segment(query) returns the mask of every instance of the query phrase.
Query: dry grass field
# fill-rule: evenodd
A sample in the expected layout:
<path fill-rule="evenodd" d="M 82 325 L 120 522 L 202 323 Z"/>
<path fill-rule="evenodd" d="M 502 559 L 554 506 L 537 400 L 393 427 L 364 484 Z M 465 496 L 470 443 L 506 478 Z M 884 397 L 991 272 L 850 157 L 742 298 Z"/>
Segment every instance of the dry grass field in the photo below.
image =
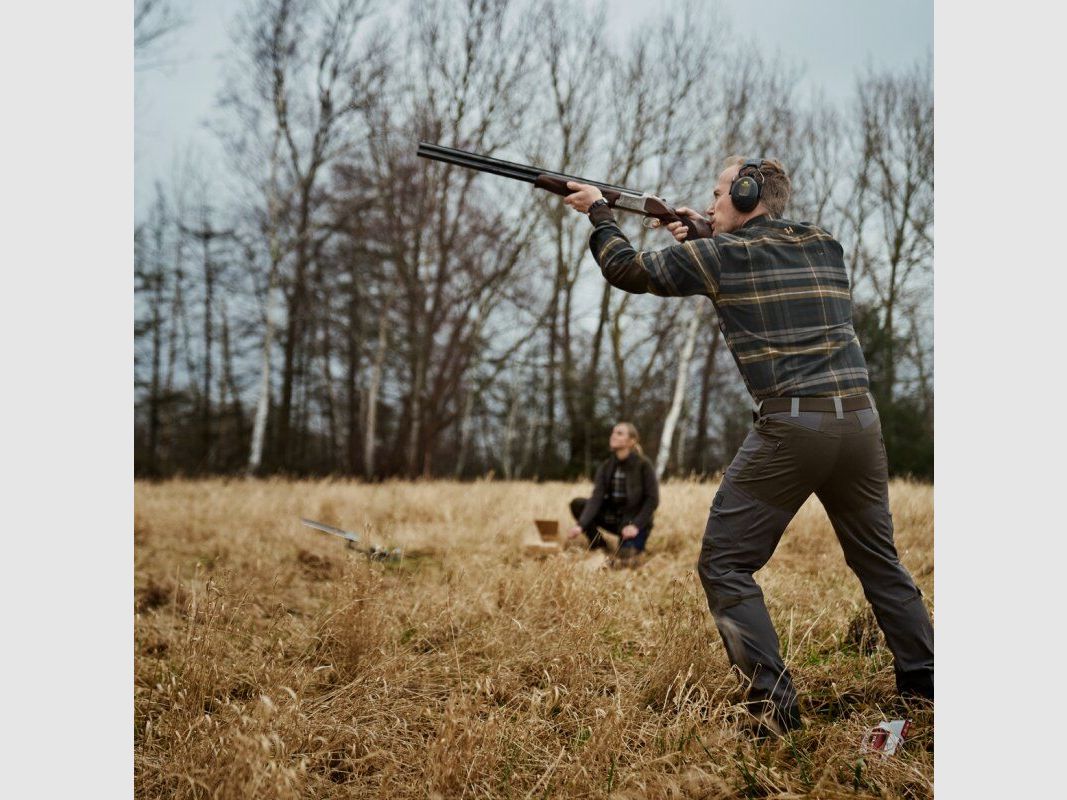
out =
<path fill-rule="evenodd" d="M 693 569 L 715 485 L 678 481 L 665 483 L 646 562 L 639 570 L 594 569 L 579 550 L 537 561 L 523 555 L 522 542 L 536 540 L 533 518 L 555 518 L 568 525 L 567 502 L 590 486 L 559 483 L 382 483 L 207 480 L 136 484 L 135 490 L 135 787 L 140 798 L 537 798 L 541 797 L 696 798 L 927 798 L 933 795 L 933 711 L 926 705 L 906 707 L 894 696 L 892 663 L 820 506 L 814 498 L 798 513 L 770 564 L 758 574 L 803 703 L 806 727 L 783 740 L 753 741 L 737 703 L 737 687 Z M 930 485 L 893 482 L 891 492 L 898 550 L 927 598 L 933 601 L 933 490 Z M 912 737 L 893 758 L 861 756 L 859 744 L 865 728 L 907 714 L 914 722 Z M 372 542 L 404 547 L 407 556 L 398 563 L 370 561 L 338 539 L 301 526 L 301 515 L 356 531 Z"/>

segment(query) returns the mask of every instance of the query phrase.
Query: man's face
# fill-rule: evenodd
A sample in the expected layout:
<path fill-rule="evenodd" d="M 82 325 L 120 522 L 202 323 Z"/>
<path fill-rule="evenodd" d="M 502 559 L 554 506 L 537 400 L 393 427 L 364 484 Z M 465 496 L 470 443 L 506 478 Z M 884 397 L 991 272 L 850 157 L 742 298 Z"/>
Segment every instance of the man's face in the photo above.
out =
<path fill-rule="evenodd" d="M 714 235 L 732 232 L 741 226 L 747 215 L 734 207 L 729 195 L 731 185 L 741 169 L 741 164 L 726 168 L 720 175 L 714 191 L 712 200 L 705 212 L 709 218 Z"/>

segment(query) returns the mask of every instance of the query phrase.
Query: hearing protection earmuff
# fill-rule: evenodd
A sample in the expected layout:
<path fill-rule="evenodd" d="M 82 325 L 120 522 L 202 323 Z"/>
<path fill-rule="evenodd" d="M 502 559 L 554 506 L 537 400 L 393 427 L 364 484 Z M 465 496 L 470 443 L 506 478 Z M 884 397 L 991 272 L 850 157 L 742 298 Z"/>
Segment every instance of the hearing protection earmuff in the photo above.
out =
<path fill-rule="evenodd" d="M 746 213 L 753 210 L 760 201 L 764 177 L 760 170 L 763 164 L 763 159 L 750 159 L 745 162 L 740 169 L 738 175 L 731 184 L 729 193 L 734 207 L 739 211 Z M 750 174 L 745 174 L 747 170 Z"/>

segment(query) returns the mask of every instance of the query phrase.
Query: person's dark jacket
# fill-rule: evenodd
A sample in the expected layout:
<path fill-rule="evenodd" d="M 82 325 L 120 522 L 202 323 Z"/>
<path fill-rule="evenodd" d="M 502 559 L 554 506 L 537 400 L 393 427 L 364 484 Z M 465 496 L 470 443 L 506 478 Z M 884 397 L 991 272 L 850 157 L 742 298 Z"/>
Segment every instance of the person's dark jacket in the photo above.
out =
<path fill-rule="evenodd" d="M 653 514 L 659 503 L 658 481 L 654 467 L 649 460 L 635 451 L 631 451 L 630 455 L 620 463 L 614 454 L 600 464 L 595 474 L 593 494 L 583 509 L 579 525 L 585 530 L 594 521 L 611 492 L 611 482 L 615 463 L 619 463 L 626 476 L 627 506 L 619 512 L 620 529 L 631 524 L 640 529 L 651 527 Z"/>

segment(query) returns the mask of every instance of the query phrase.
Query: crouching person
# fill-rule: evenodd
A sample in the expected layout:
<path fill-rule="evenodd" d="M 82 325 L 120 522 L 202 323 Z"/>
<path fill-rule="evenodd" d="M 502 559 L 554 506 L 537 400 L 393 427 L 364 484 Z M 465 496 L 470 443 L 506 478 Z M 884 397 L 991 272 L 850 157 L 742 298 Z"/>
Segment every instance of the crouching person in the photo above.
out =
<path fill-rule="evenodd" d="M 607 548 L 600 529 L 620 536 L 620 545 L 616 556 L 624 560 L 644 551 L 646 542 L 653 525 L 653 514 L 659 503 L 659 489 L 654 467 L 641 451 L 636 428 L 629 422 L 620 422 L 614 426 L 609 441 L 612 455 L 600 464 L 595 475 L 592 497 L 574 499 L 571 503 L 571 511 L 577 523 L 569 532 L 572 539 L 584 533 L 588 540 L 590 549 Z"/>

